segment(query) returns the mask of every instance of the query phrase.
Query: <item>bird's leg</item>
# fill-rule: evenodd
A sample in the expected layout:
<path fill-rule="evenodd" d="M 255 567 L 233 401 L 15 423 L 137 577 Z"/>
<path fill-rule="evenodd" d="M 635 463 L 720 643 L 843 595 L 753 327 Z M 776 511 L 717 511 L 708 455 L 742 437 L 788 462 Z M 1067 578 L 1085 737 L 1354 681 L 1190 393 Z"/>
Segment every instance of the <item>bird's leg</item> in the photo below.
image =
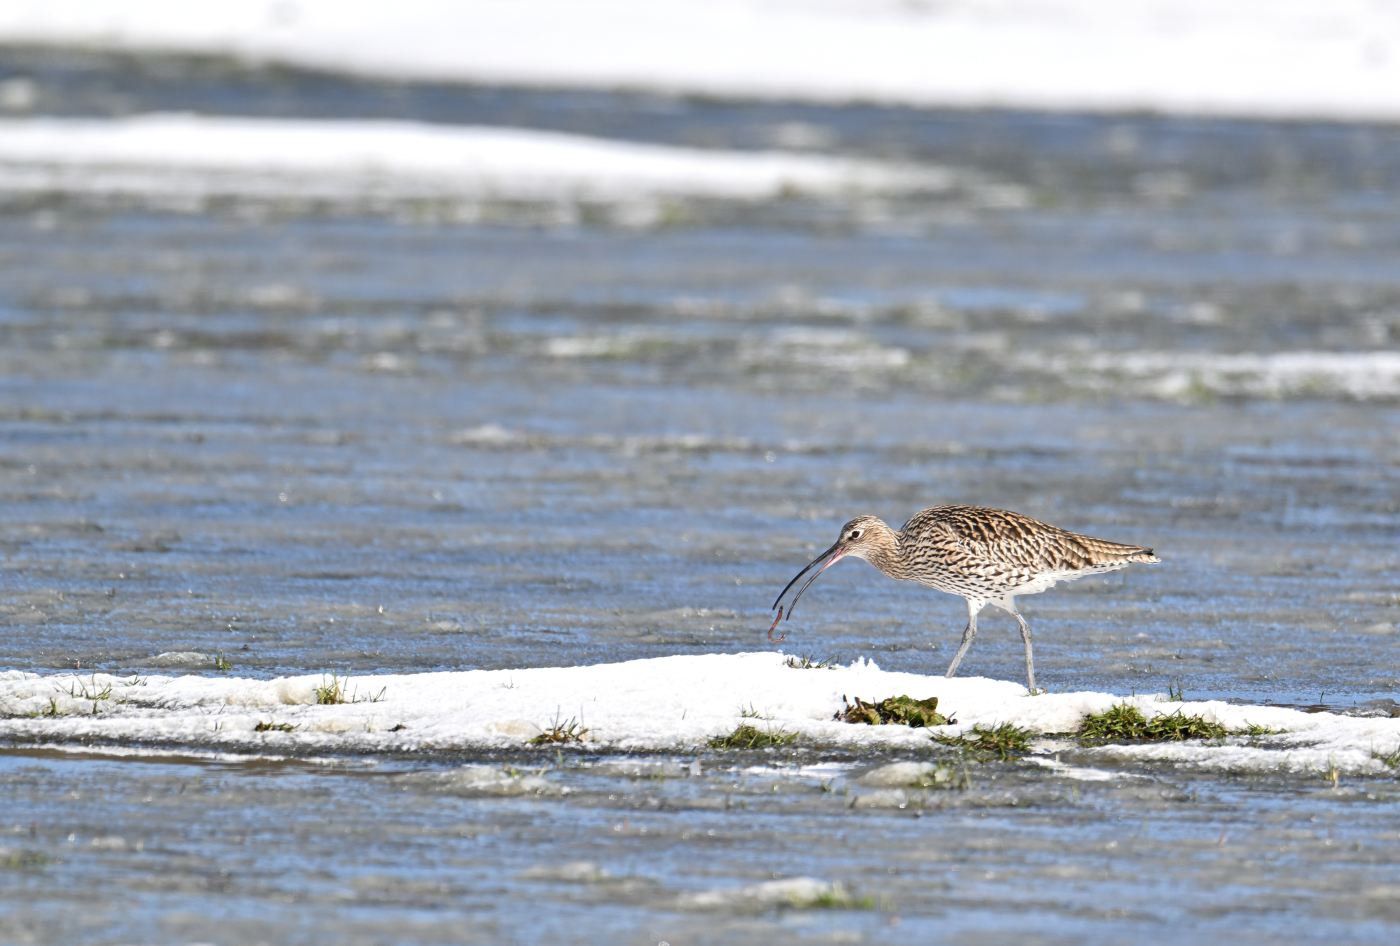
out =
<path fill-rule="evenodd" d="M 955 673 L 961 661 L 975 638 L 977 629 L 976 622 L 977 612 L 980 608 L 980 604 L 975 606 L 970 599 L 968 603 L 969 615 L 969 621 L 964 633 L 961 644 L 948 669 L 945 676 L 951 678 Z"/>
<path fill-rule="evenodd" d="M 1035 681 L 1031 632 L 1027 623 L 1017 610 L 1012 609 L 1011 612 L 1018 622 L 1025 647 L 1027 677 L 1029 690 L 1032 695 L 1038 692 Z"/>

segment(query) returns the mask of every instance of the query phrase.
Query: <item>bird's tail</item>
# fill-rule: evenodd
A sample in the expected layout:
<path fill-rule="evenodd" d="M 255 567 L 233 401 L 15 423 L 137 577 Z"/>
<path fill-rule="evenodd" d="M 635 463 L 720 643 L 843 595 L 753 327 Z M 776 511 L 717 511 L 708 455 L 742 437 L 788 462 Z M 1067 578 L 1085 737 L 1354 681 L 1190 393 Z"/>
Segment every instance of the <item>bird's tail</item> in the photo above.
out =
<path fill-rule="evenodd" d="M 1155 555 L 1153 549 L 1120 544 L 1085 536 L 1078 536 L 1095 565 L 1127 564 L 1132 563 L 1158 563 L 1162 560 Z"/>

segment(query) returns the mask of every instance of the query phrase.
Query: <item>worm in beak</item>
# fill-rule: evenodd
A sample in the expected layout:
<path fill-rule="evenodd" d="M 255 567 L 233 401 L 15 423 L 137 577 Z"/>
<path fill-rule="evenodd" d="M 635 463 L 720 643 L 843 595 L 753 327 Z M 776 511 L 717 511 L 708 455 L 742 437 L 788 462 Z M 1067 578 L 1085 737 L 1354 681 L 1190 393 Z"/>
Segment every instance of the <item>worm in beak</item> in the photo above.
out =
<path fill-rule="evenodd" d="M 775 638 L 772 633 L 784 618 L 784 609 L 778 605 L 793 586 L 805 575 L 816 566 L 826 560 L 817 571 L 810 576 L 787 606 L 787 617 L 789 618 L 797 602 L 805 591 L 816 579 L 820 574 L 845 555 L 847 551 L 841 546 L 843 542 L 839 541 L 822 553 L 797 574 L 788 584 L 775 600 L 773 607 L 778 608 L 778 614 L 768 632 L 769 641 L 776 643 L 785 640 L 785 634 Z"/>

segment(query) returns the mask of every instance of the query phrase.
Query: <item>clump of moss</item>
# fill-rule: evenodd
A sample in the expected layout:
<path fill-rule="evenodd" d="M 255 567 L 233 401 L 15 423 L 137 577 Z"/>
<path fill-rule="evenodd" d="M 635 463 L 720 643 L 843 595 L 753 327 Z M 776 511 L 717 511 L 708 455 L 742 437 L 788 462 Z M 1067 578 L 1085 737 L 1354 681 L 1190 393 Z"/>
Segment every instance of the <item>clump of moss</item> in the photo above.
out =
<path fill-rule="evenodd" d="M 287 723 L 277 724 L 278 723 L 260 721 L 254 728 L 255 732 L 279 731 L 286 732 L 291 732 L 295 730 L 295 726 Z"/>
<path fill-rule="evenodd" d="M 845 708 L 836 714 L 835 719 L 851 723 L 874 725 L 896 724 L 916 728 L 945 725 L 948 720 L 937 711 L 938 699 L 934 697 L 923 700 L 916 700 L 906 695 L 888 698 L 877 703 L 869 703 L 856 696 L 853 704 L 843 702 Z"/>
<path fill-rule="evenodd" d="M 1188 716 L 1179 711 L 1173 714 L 1157 716 L 1149 720 L 1137 708 L 1127 704 L 1118 704 L 1103 713 L 1087 716 L 1076 733 L 1085 745 L 1128 742 L 1175 741 L 1191 739 L 1219 739 L 1231 734 L 1222 724 L 1208 721 L 1198 716 Z"/>
<path fill-rule="evenodd" d="M 761 730 L 750 724 L 742 724 L 731 734 L 710 739 L 708 744 L 711 748 L 722 749 L 755 749 L 775 747 L 788 744 L 796 739 L 797 733 L 788 733 L 781 729 L 776 730 Z"/>
<path fill-rule="evenodd" d="M 979 754 L 993 753 L 1004 762 L 1014 755 L 1024 754 L 1029 751 L 1029 740 L 1032 734 L 1029 730 L 1019 728 L 1010 723 L 1005 723 L 994 728 L 986 728 L 979 724 L 960 736 L 934 736 L 936 742 Z"/>

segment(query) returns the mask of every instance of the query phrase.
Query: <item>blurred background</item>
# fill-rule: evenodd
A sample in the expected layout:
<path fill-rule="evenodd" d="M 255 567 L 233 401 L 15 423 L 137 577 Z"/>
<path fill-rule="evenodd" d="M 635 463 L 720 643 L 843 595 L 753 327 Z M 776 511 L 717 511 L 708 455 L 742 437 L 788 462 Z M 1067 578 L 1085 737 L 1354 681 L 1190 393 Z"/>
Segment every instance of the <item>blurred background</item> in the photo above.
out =
<path fill-rule="evenodd" d="M 355 676 L 392 672 L 554 666 L 764 648 L 775 593 L 857 513 L 893 523 L 940 502 L 1001 506 L 1107 539 L 1154 547 L 1164 561 L 1023 598 L 1043 687 L 1269 702 L 1389 716 L 1400 679 L 1400 4 L 1375 0 L 459 0 L 211 2 L 8 0 L 0 20 L 0 672 L 85 673 Z M 1225 775 L 1080 757 L 962 765 L 960 788 L 858 806 L 864 768 L 891 758 L 798 743 L 780 755 L 678 747 L 677 758 L 600 759 L 596 747 L 304 757 L 271 721 L 264 753 L 231 756 L 200 730 L 146 746 L 48 742 L 44 719 L 8 718 L 0 762 L 0 938 L 7 942 L 1009 943 L 1395 942 L 1393 782 L 1320 773 Z M 890 581 L 856 561 L 826 573 L 785 627 L 785 653 L 936 675 L 946 668 L 966 618 L 961 599 Z M 961 673 L 1021 681 L 1022 649 L 1012 620 L 989 611 Z"/>
<path fill-rule="evenodd" d="M 1078 531 L 1158 548 L 1165 563 L 1059 589 L 1027 604 L 1051 687 L 1162 688 L 1177 680 L 1197 695 L 1304 702 L 1381 696 L 1395 687 L 1400 358 L 1400 7 L 1387 3 L 1103 2 L 1084 0 L 601 2 L 176 4 L 8 3 L 0 13 L 0 425 L 7 665 L 15 669 L 213 667 L 219 654 L 247 674 L 546 665 L 761 647 L 772 597 L 849 516 L 873 512 L 897 525 L 920 507 L 952 501 L 1009 507 Z M 962 601 L 884 580 L 857 563 L 827 574 L 788 628 L 788 648 L 923 672 L 943 669 L 964 621 Z M 993 615 L 966 672 L 1016 678 L 1019 642 Z"/>

